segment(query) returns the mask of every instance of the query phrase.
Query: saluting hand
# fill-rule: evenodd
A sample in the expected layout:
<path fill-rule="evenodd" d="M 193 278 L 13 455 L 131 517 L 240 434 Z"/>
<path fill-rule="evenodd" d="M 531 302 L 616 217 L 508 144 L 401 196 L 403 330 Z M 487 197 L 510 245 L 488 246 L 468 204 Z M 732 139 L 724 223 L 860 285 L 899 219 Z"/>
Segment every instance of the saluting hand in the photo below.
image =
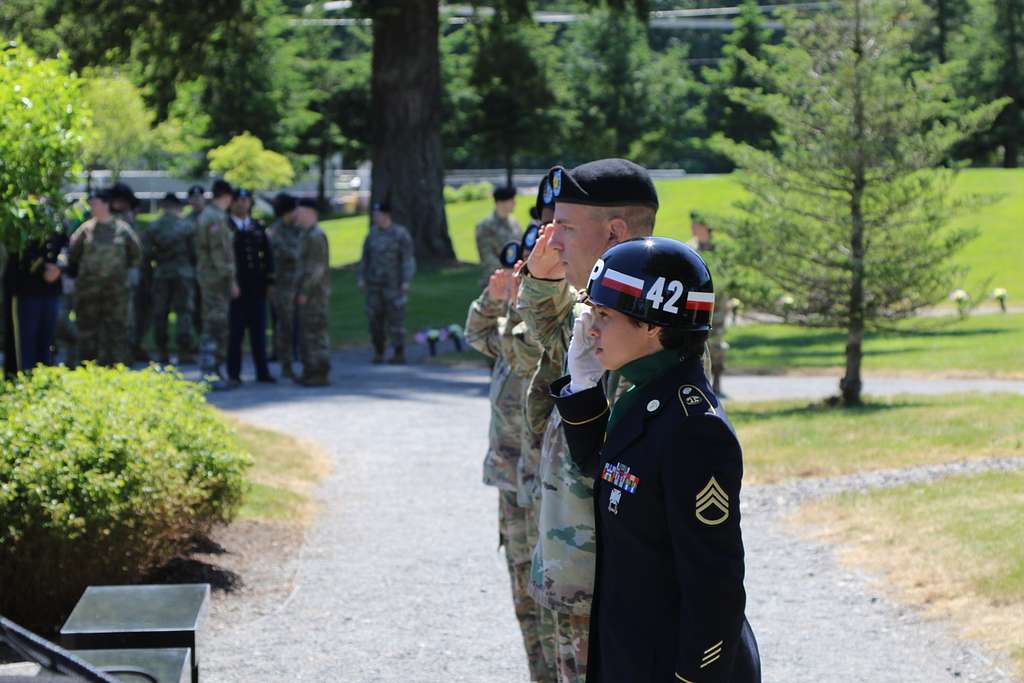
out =
<path fill-rule="evenodd" d="M 511 271 L 503 269 L 496 269 L 489 279 L 488 286 L 488 294 L 491 299 L 498 301 L 508 301 L 511 295 L 511 286 L 512 276 Z"/>
<path fill-rule="evenodd" d="M 563 279 L 565 275 L 565 268 L 561 258 L 561 254 L 550 246 L 550 242 L 557 227 L 553 224 L 548 224 L 542 227 L 534 247 L 527 260 L 527 264 L 530 274 L 536 278 L 552 280 Z"/>

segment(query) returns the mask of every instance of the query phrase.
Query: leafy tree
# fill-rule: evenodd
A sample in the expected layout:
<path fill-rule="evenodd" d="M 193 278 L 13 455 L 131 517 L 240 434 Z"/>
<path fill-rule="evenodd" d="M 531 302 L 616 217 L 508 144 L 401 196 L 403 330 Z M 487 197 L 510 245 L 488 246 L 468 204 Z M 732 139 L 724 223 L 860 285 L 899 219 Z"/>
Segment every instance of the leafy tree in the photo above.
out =
<path fill-rule="evenodd" d="M 8 44 L 0 50 L 0 243 L 12 249 L 19 248 L 23 239 L 48 233 L 53 228 L 40 218 L 44 206 L 63 207 L 63 185 L 78 168 L 83 140 L 88 134 L 89 118 L 86 110 L 80 107 L 81 81 L 71 72 L 66 58 L 39 59 L 27 46 Z"/>
<path fill-rule="evenodd" d="M 1024 137 L 1024 0 L 976 0 L 971 18 L 964 30 L 965 36 L 960 53 L 967 65 L 963 73 L 961 91 L 980 101 L 1003 97 L 1009 97 L 1011 102 L 1000 114 L 992 127 L 983 131 L 972 139 L 965 150 L 977 154 L 983 151 L 1001 152 L 1003 166 L 1007 168 L 1019 167 L 1021 154 L 1021 141 Z"/>
<path fill-rule="evenodd" d="M 762 86 L 747 67 L 746 55 L 759 59 L 764 56 L 764 47 L 771 43 L 772 32 L 764 26 L 763 16 L 758 6 L 760 0 L 744 0 L 733 31 L 728 35 L 722 50 L 722 56 L 716 68 L 705 68 L 702 73 L 708 85 L 705 116 L 710 134 L 720 133 L 733 140 L 745 143 L 762 150 L 771 150 L 774 146 L 772 135 L 775 129 L 775 122 L 771 117 L 750 109 L 729 97 L 729 91 L 733 88 L 756 88 Z"/>
<path fill-rule="evenodd" d="M 547 74 L 547 65 L 540 51 L 548 39 L 544 32 L 523 19 L 514 20 L 500 9 L 479 29 L 470 84 L 480 96 L 473 127 L 481 149 L 490 151 L 490 158 L 497 159 L 506 170 L 506 182 L 511 185 L 517 158 L 522 154 L 550 149 L 550 140 L 537 132 L 553 130 L 557 120 L 551 105 L 556 98 Z"/>
<path fill-rule="evenodd" d="M 210 117 L 201 107 L 202 84 L 199 80 L 178 86 L 176 98 L 170 107 L 168 117 L 155 127 L 151 135 L 148 156 L 151 162 L 180 177 L 194 177 L 200 175 L 206 164 L 205 152 L 211 144 L 206 132 L 210 125 Z"/>
<path fill-rule="evenodd" d="M 130 163 L 139 160 L 147 148 L 153 114 L 147 109 L 140 92 L 129 79 L 118 75 L 102 75 L 87 79 L 83 92 L 84 101 L 92 116 L 92 135 L 85 141 L 84 157 L 90 168 L 109 168 L 115 182 Z"/>
<path fill-rule="evenodd" d="M 740 204 L 742 218 L 721 217 L 718 222 L 735 241 L 745 266 L 766 278 L 792 299 L 788 319 L 806 326 L 837 326 L 847 330 L 846 367 L 840 386 L 843 404 L 860 403 L 864 330 L 885 325 L 941 300 L 949 290 L 956 270 L 950 259 L 971 236 L 969 231 L 949 228 L 950 219 L 971 203 L 950 192 L 957 170 L 939 168 L 956 142 L 990 123 L 1006 104 L 1005 99 L 972 109 L 954 95 L 949 66 L 938 66 L 905 79 L 901 72 L 909 54 L 908 8 L 921 9 L 905 0 L 848 0 L 830 11 L 815 14 L 813 21 L 788 19 L 786 45 L 766 48 L 766 59 L 744 58 L 754 80 L 766 84 L 771 95 L 759 89 L 733 89 L 731 96 L 751 110 L 772 116 L 779 124 L 777 155 L 737 141 L 721 140 L 717 146 L 742 169 L 741 182 L 752 198 Z"/>
<path fill-rule="evenodd" d="M 256 137 L 246 131 L 224 145 L 210 150 L 208 154 L 211 170 L 220 175 L 233 185 L 254 190 L 262 190 L 290 185 L 294 178 L 294 171 L 286 156 L 264 148 L 263 143 Z"/>

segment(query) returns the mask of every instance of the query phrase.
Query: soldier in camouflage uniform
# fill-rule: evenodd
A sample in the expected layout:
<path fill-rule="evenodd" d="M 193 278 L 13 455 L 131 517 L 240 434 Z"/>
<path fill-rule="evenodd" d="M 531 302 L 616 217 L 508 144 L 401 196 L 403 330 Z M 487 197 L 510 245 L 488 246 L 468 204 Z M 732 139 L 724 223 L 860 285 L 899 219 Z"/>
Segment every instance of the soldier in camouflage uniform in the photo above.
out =
<path fill-rule="evenodd" d="M 710 374 L 714 393 L 721 398 L 726 398 L 721 388 L 721 380 L 724 373 L 728 345 L 724 339 L 727 325 L 728 301 L 726 279 L 722 272 L 721 263 L 716 263 L 713 257 L 714 246 L 712 230 L 698 212 L 694 211 L 691 214 L 691 227 L 692 237 L 687 244 L 700 253 L 702 257 L 715 267 L 716 278 L 715 297 L 712 319 L 712 329 L 708 339 L 708 352 L 707 357 L 710 363 Z"/>
<path fill-rule="evenodd" d="M 484 465 L 484 483 L 499 488 L 499 532 L 506 554 L 516 615 L 522 632 L 532 681 L 554 681 L 554 652 L 553 621 L 528 593 L 529 573 L 536 521 L 522 478 L 522 456 L 528 444 L 523 403 L 530 376 L 539 359 L 540 348 L 530 337 L 513 304 L 517 287 L 510 268 L 493 273 L 488 287 L 471 306 L 466 323 L 466 339 L 469 344 L 493 360 L 490 398 L 492 407 L 489 446 Z"/>
<path fill-rule="evenodd" d="M 406 227 L 392 222 L 390 205 L 385 201 L 374 204 L 374 223 L 364 243 L 357 274 L 359 287 L 366 293 L 366 307 L 374 353 L 373 363 L 382 363 L 388 338 L 394 347 L 394 355 L 388 362 L 401 365 L 406 362 L 404 351 L 405 321 L 405 310 L 410 284 L 416 268 L 412 239 Z"/>
<path fill-rule="evenodd" d="M 113 216 L 110 209 L 111 195 L 108 190 L 95 192 L 90 198 L 91 218 L 83 223 L 71 236 L 67 269 L 69 274 L 76 278 L 75 303 L 78 331 L 79 355 L 81 361 L 93 360 L 102 365 L 112 366 L 120 363 L 130 364 L 130 305 L 131 281 L 136 278 L 142 258 L 142 248 L 136 235 L 127 224 Z"/>
<path fill-rule="evenodd" d="M 137 276 L 132 283 L 132 292 L 130 308 L 131 331 L 131 345 L 133 360 L 137 361 L 148 362 L 148 354 L 143 347 L 143 342 L 150 325 L 152 317 L 151 293 L 152 289 L 152 268 L 146 257 L 148 250 L 148 240 L 147 229 L 136 220 L 136 211 L 140 203 L 131 187 L 120 181 L 111 187 L 112 199 L 111 207 L 114 217 L 126 223 L 137 236 L 143 249 L 143 259 L 140 265 Z"/>
<path fill-rule="evenodd" d="M 233 189 L 226 181 L 218 180 L 213 184 L 213 201 L 205 207 L 197 220 L 196 231 L 194 237 L 197 267 L 197 281 L 201 294 L 202 333 L 200 339 L 200 368 L 204 375 L 215 375 L 217 379 L 214 384 L 215 389 L 228 388 L 220 370 L 221 364 L 225 361 L 229 329 L 229 301 L 239 295 L 239 290 L 235 277 L 235 266 L 233 234 L 229 226 L 226 211 L 233 199 Z"/>
<path fill-rule="evenodd" d="M 298 201 L 295 216 L 296 225 L 301 231 L 300 255 L 301 271 L 299 276 L 296 300 L 299 322 L 299 335 L 300 357 L 303 366 L 302 373 L 295 381 L 300 385 L 313 387 L 329 385 L 330 355 L 328 328 L 328 315 L 330 287 L 329 251 L 327 237 L 317 223 L 317 206 L 315 200 L 305 198 Z"/>
<path fill-rule="evenodd" d="M 300 243 L 301 233 L 294 223 L 294 214 L 298 202 L 290 195 L 282 193 L 274 197 L 273 206 L 275 219 L 266 232 L 270 241 L 275 269 L 275 281 L 269 296 L 275 317 L 273 335 L 274 349 L 281 366 L 281 375 L 286 378 L 295 378 L 292 366 L 296 351 L 296 333 L 297 329 L 295 303 L 301 269 L 300 256 Z"/>
<path fill-rule="evenodd" d="M 475 229 L 475 235 L 481 270 L 481 287 L 485 287 L 488 283 L 490 275 L 501 266 L 499 254 L 506 243 L 519 240 L 523 230 L 512 215 L 515 207 L 516 187 L 496 187 L 492 194 L 495 202 L 495 209 L 492 214 L 478 223 Z"/>
<path fill-rule="evenodd" d="M 168 348 L 168 317 L 172 309 L 176 317 L 176 344 L 179 364 L 193 363 L 194 347 L 192 331 L 192 318 L 195 299 L 194 236 L 195 222 L 181 218 L 182 204 L 175 194 L 168 192 L 160 203 L 164 213 L 150 225 L 147 234 L 148 261 L 153 264 L 153 288 L 154 329 L 160 364 L 170 363 Z"/>
<path fill-rule="evenodd" d="M 191 211 L 183 218 L 192 224 L 192 234 L 194 236 L 198 226 L 198 219 L 206 205 L 205 188 L 201 185 L 194 185 L 189 188 L 187 195 L 188 201 Z M 200 336 L 202 331 L 201 310 L 201 293 L 198 284 L 194 289 L 193 324 L 195 335 Z M 192 263 L 195 264 L 195 258 Z"/>
<path fill-rule="evenodd" d="M 652 232 L 658 203 L 652 180 L 643 168 L 623 160 L 611 159 L 587 163 L 571 171 L 557 166 L 547 175 L 555 203 L 555 224 L 546 227 L 527 263 L 529 272 L 520 288 L 517 306 L 531 332 L 544 350 L 529 387 L 526 409 L 530 430 L 543 432 L 539 475 L 541 496 L 538 540 L 532 559 L 530 595 L 555 613 L 557 675 L 560 682 L 582 683 L 586 678 L 590 615 L 596 565 L 596 537 L 593 502 L 593 479 L 580 472 L 570 457 L 557 411 L 553 411 L 548 385 L 564 373 L 568 345 L 574 333 L 585 335 L 590 331 L 576 322 L 584 308 L 576 293 L 584 290 L 595 262 L 609 245 Z M 629 387 L 614 372 L 606 378 L 606 394 L 612 402 Z"/>

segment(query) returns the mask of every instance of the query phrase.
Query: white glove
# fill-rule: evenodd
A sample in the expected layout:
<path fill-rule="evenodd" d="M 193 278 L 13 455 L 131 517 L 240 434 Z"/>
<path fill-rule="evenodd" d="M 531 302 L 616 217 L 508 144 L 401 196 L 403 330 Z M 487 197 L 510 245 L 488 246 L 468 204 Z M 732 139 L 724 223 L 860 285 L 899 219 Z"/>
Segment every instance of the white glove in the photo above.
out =
<path fill-rule="evenodd" d="M 596 356 L 594 340 L 589 333 L 593 325 L 593 311 L 588 305 L 574 321 L 573 335 L 568 348 L 567 361 L 570 376 L 569 393 L 575 393 L 592 388 L 599 383 L 604 373 L 604 369 Z"/>

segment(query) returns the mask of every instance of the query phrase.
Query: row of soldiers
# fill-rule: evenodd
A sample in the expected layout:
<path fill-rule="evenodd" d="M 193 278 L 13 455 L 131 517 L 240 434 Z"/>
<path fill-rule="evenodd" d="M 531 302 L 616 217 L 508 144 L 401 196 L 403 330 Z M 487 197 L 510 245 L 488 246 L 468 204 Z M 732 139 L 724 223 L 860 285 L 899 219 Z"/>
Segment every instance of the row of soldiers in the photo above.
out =
<path fill-rule="evenodd" d="M 199 367 L 216 388 L 226 388 L 239 385 L 243 335 L 248 330 L 259 381 L 272 381 L 263 353 L 267 300 L 271 301 L 275 318 L 274 341 L 283 374 L 306 386 L 326 385 L 330 366 L 327 330 L 329 287 L 329 256 L 326 236 L 317 224 L 316 202 L 280 194 L 273 201 L 275 221 L 267 230 L 251 216 L 253 195 L 220 179 L 214 183 L 209 202 L 203 186 L 188 189 L 189 214 L 175 194 L 169 192 L 160 202 L 162 213 L 148 228 L 135 221 L 137 202 L 131 189 L 122 184 L 92 192 L 88 198 L 90 215 L 66 239 L 59 231 L 44 240 L 32 241 L 8 262 L 5 292 L 11 297 L 13 351 L 8 349 L 8 370 L 16 358 L 17 369 L 29 369 L 38 363 L 51 364 L 53 339 L 62 320 L 69 321 L 74 310 L 75 360 L 110 365 L 148 359 L 142 344 L 152 324 L 160 362 L 169 362 L 168 314 L 175 313 L 178 363 L 192 362 L 195 355 L 194 331 L 199 333 Z M 303 367 L 297 376 L 290 366 L 297 350 Z M 70 297 L 63 316 L 59 312 L 62 293 Z M 45 306 L 37 305 L 41 289 L 46 293 Z"/>
<path fill-rule="evenodd" d="M 653 183 L 644 169 L 624 160 L 608 159 L 569 169 L 555 167 L 541 180 L 530 224 L 524 233 L 512 217 L 515 192 L 512 187 L 495 190 L 495 213 L 477 225 L 477 242 L 484 271 L 483 291 L 470 307 L 466 324 L 466 341 L 492 360 L 490 436 L 482 480 L 499 489 L 499 529 L 510 573 L 513 601 L 524 641 L 531 680 L 579 683 L 586 681 L 595 587 L 597 535 L 592 477 L 573 464 L 550 385 L 567 373 L 571 340 L 587 333 L 578 326 L 586 318 L 584 297 L 591 275 L 601 266 L 600 257 L 607 248 L 630 239 L 651 234 L 658 205 Z M 602 380 L 611 403 L 630 389 L 630 382 L 614 371 Z M 694 227 L 694 247 L 705 252 L 711 249 L 710 233 Z M 724 362 L 724 346 L 711 355 L 719 373 Z M 707 680 L 728 680 L 728 675 L 706 669 Z M 562 214 L 555 221 L 556 201 Z M 685 667 L 698 668 L 700 658 Z M 650 664 L 637 662 L 639 672 Z M 724 314 L 714 318 L 724 324 Z"/>

